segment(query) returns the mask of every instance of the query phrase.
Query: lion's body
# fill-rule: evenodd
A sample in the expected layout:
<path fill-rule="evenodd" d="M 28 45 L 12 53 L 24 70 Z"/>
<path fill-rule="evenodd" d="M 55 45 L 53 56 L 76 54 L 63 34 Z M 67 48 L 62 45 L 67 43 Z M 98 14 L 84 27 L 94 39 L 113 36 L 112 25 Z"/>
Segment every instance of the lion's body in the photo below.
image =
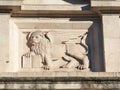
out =
<path fill-rule="evenodd" d="M 73 66 L 78 65 L 80 59 L 81 60 L 82 60 L 86 68 L 88 68 L 89 64 L 86 54 L 85 53 L 84 54 L 85 50 L 80 44 L 78 45 L 74 43 L 72 44 L 73 43 L 68 43 L 56 45 L 57 44 L 52 44 L 48 38 L 46 38 L 45 34 L 39 31 L 35 31 L 37 32 L 32 32 L 32 33 L 28 35 L 28 42 L 27 42 L 29 49 L 30 47 L 30 53 L 28 54 L 31 54 L 31 52 L 35 54 L 33 55 L 37 55 L 41 56 L 43 65 L 46 66 L 47 66 L 47 68 L 45 67 L 43 68 L 47 69 L 51 68 L 53 65 L 53 61 L 54 59 L 59 60 L 61 60 L 58 58 L 62 58 L 66 59 L 67 62 L 68 60 L 69 64 L 65 64 L 67 65 L 71 68 Z"/>
<path fill-rule="evenodd" d="M 50 42 L 45 36 L 42 32 L 34 32 L 29 36 L 27 44 L 28 42 L 30 50 L 32 53 L 33 51 L 35 55 L 37 55 L 41 56 L 43 65 L 48 65 L 50 68 L 52 64 L 51 63 L 50 47 Z"/>

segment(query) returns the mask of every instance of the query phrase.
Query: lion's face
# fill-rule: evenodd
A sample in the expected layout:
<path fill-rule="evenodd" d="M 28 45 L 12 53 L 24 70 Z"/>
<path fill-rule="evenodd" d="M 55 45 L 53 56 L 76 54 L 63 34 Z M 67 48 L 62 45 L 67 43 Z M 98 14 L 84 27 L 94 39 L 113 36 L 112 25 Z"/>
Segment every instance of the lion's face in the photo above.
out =
<path fill-rule="evenodd" d="M 40 43 L 40 42 L 44 36 L 44 34 L 36 32 L 32 33 L 29 40 L 32 45 L 34 45 Z"/>

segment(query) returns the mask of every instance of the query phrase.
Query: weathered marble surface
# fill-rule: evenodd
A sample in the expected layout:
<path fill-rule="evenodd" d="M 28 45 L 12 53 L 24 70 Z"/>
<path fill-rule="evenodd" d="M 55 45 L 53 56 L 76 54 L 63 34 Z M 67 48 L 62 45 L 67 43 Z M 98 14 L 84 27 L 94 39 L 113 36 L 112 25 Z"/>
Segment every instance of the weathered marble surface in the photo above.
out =
<path fill-rule="evenodd" d="M 27 41 L 28 42 L 26 38 L 27 38 L 28 33 L 37 31 L 45 33 L 50 32 L 49 34 L 51 33 L 54 40 L 53 45 L 51 42 L 51 48 L 56 48 L 56 53 L 53 54 L 54 57 L 52 57 L 56 60 L 56 56 L 54 55 L 56 55 L 61 58 L 60 54 L 57 54 L 57 53 L 61 52 L 61 54 L 67 52 L 61 48 L 65 48 L 65 44 L 62 44 L 63 40 L 64 42 L 69 41 L 74 43 L 72 44 L 76 47 L 76 45 L 74 44 L 78 44 L 79 47 L 79 43 L 84 42 L 82 43 L 86 43 L 86 37 L 83 35 L 88 31 L 87 29 L 94 23 L 91 21 L 72 21 L 68 20 L 71 18 L 60 18 L 62 19 L 54 18 L 56 19 L 50 18 L 26 18 L 28 19 L 22 18 L 13 18 L 11 19 L 10 20 L 10 32 L 9 30 L 10 36 L 10 61 L 9 65 L 11 65 L 8 67 L 9 71 L 14 72 L 22 71 L 21 70 L 21 65 L 22 67 L 26 67 L 29 69 L 27 71 L 31 70 L 33 68 L 30 68 L 28 63 L 28 65 L 23 65 L 21 61 L 22 55 L 26 53 L 32 49 L 27 45 Z M 75 54 L 77 52 L 78 54 L 78 56 L 83 57 L 82 59 L 84 59 L 84 56 L 85 55 L 81 56 L 83 52 L 83 55 L 85 50 L 84 47 L 80 45 L 81 50 L 79 50 L 77 51 L 77 47 L 76 49 L 76 52 L 74 50 Z M 58 59 L 58 62 L 53 63 L 54 67 L 59 67 L 60 63 L 62 67 L 62 65 L 65 65 L 65 63 L 61 63 Z M 98 67 L 96 63 L 95 68 L 95 69 L 101 71 L 96 67 L 101 68 L 103 67 L 100 64 Z M 23 60 L 24 64 L 26 61 L 26 63 L 30 61 L 28 60 Z M 35 68 L 31 71 L 34 71 L 37 66 L 33 66 Z M 36 68 L 37 71 L 40 71 L 39 68 Z M 89 67 L 89 63 L 88 62 L 87 67 Z M 80 51 L 81 54 L 79 56 L 79 51 Z M 78 36 L 83 36 L 79 38 Z M 62 62 L 65 60 L 61 60 Z M 98 31 L 99 30 L 95 31 L 98 32 Z M 53 50 L 52 50 L 53 52 L 55 51 Z M 96 55 L 98 53 L 97 51 Z M 81 63 L 80 67 L 82 65 Z M 92 33 L 91 30 L 90 32 Z M 69 40 L 72 39 L 74 40 Z M 92 41 L 91 44 L 92 46 Z M 97 49 L 97 44 L 96 47 Z M 94 59 L 95 60 L 96 56 Z M 49 23 L 48 21 L 49 19 Z M 72 48 L 74 48 L 73 46 Z M 58 48 L 58 52 L 57 50 Z M 72 57 L 71 59 L 73 59 Z M 34 63 L 33 61 L 32 63 Z M 37 65 L 37 63 L 35 64 Z M 45 36 L 46 38 L 46 35 Z M 47 38 L 46 39 L 47 41 Z M 76 59 L 75 60 L 76 62 Z"/>
<path fill-rule="evenodd" d="M 29 49 L 29 48 L 25 46 L 26 41 L 25 39 L 28 32 L 36 31 L 42 29 L 41 31 L 62 31 L 77 30 L 82 32 L 83 31 L 90 31 L 89 38 L 88 42 L 89 41 L 88 45 L 90 50 L 89 49 L 90 52 L 88 56 L 90 60 L 92 71 L 99 71 L 114 72 L 118 72 L 120 71 L 119 66 L 120 62 L 119 57 L 120 52 L 118 48 L 119 48 L 120 40 L 120 35 L 119 31 L 120 27 L 119 8 L 119 1 L 117 0 L 111 0 L 107 1 L 101 0 L 98 1 L 94 0 L 90 0 L 90 2 L 88 0 L 84 1 L 85 2 L 77 0 L 76 1 L 70 0 L 54 0 L 50 1 L 46 0 L 33 0 L 18 0 L 20 1 L 14 0 L 0 0 L 0 5 L 3 7 L 0 7 L 1 16 L 0 19 L 1 24 L 0 29 L 1 29 L 0 36 L 1 34 L 0 44 L 1 48 L 2 46 L 0 53 L 1 61 L 1 72 L 6 72 L 10 71 L 15 72 L 20 70 L 21 63 L 20 65 L 21 56 Z M 21 8 L 25 5 L 28 5 L 27 9 L 25 10 Z M 42 6 L 48 7 L 45 5 L 50 5 L 51 9 L 47 10 L 49 9 Z M 65 11 L 61 9 L 62 4 L 65 8 L 66 6 Z M 41 18 L 35 17 L 33 15 L 42 16 Z M 29 6 L 34 6 L 35 4 L 35 8 L 29 8 Z M 26 16 L 26 18 L 22 18 L 22 16 Z M 21 16 L 20 18 L 16 18 L 20 15 Z M 60 7 L 56 5 L 59 3 Z M 29 16 L 33 16 L 34 18 L 29 17 Z M 2 68 L 5 66 L 4 71 Z M 54 18 L 53 16 L 51 17 L 50 15 L 54 15 Z M 102 21 L 100 17 L 100 16 L 102 16 Z M 88 7 L 86 8 L 86 5 L 90 7 Z M 100 7 L 93 6 L 96 5 Z M 91 1 L 91 7 L 90 4 Z M 54 5 L 55 7 L 52 6 Z M 68 8 L 69 10 L 66 9 Z M 13 16 L 15 15 L 16 17 Z"/>
<path fill-rule="evenodd" d="M 106 89 L 113 90 L 119 90 L 120 88 L 120 80 L 119 73 L 89 73 L 71 72 L 62 72 L 64 74 L 61 74 L 61 72 L 56 72 L 53 74 L 56 76 L 52 77 L 49 77 L 48 73 L 50 74 L 51 72 L 41 72 L 45 75 L 43 76 L 38 76 L 42 74 L 38 73 L 22 73 L 24 74 L 20 73 L 2 73 L 0 74 L 0 86 L 0 90 L 5 89 L 9 89 L 9 90 L 13 89 L 16 90 L 20 89 L 19 90 L 23 89 L 28 90 L 38 89 L 39 90 L 43 89 L 47 90 L 54 89 L 67 89 L 65 90 L 72 89 L 77 90 L 82 89 L 80 90 L 84 89 L 95 90 L 102 90 Z M 73 73 L 76 73 L 76 75 L 74 74 L 73 76 Z M 3 77 L 1 77 L 1 76 L 5 76 Z"/>
<path fill-rule="evenodd" d="M 75 90 L 80 90 L 78 89 L 82 90 L 86 89 L 93 90 L 107 90 L 105 89 L 114 90 L 119 90 L 120 88 L 120 84 L 119 80 L 120 78 L 99 78 L 93 77 L 95 78 L 71 78 L 71 80 L 64 78 L 46 78 L 48 79 L 40 78 L 5 78 L 0 80 L 0 90 L 6 89 L 13 90 L 13 89 L 16 90 L 24 90 L 22 89 L 29 90 L 35 90 L 33 89 L 42 90 L 40 89 L 49 90 L 53 90 L 57 89 L 66 90 L 74 89 Z"/>
<path fill-rule="evenodd" d="M 118 0 L 111 0 L 105 1 L 107 0 L 98 0 L 100 1 L 95 0 L 91 0 L 91 6 L 94 7 L 107 7 L 105 6 L 110 7 L 108 6 L 112 7 L 110 6 L 115 7 L 120 7 L 120 1 Z"/>
<path fill-rule="evenodd" d="M 77 35 L 75 32 L 66 32 L 69 34 L 64 35 L 64 32 L 53 32 L 47 31 L 49 32 L 39 31 L 34 31 L 36 32 L 31 32 L 27 34 L 27 45 L 30 50 L 26 52 L 26 53 L 21 56 L 21 65 L 23 69 L 26 68 L 37 68 L 46 70 L 50 70 L 55 69 L 55 65 L 54 62 L 57 61 L 55 62 L 59 61 L 59 64 L 55 63 L 57 64 L 57 68 L 60 69 L 60 68 L 65 69 L 63 68 L 70 69 L 75 68 L 81 70 L 89 69 L 90 63 L 89 65 L 89 60 L 87 55 L 88 53 L 88 44 L 87 46 L 86 41 L 88 36 L 88 32 L 86 32 L 82 34 L 78 32 L 77 31 Z M 65 61 L 62 66 L 62 61 Z M 56 38 L 52 38 L 55 36 L 57 36 Z M 63 38 L 64 36 L 64 40 Z M 61 33 L 63 34 L 60 34 Z"/>
<path fill-rule="evenodd" d="M 0 48 L 1 46 L 0 53 L 0 72 L 5 71 L 7 71 L 7 66 L 9 66 L 9 24 L 10 14 L 2 14 L 1 12 L 0 17 Z"/>
<path fill-rule="evenodd" d="M 0 0 L 0 90 L 6 89 L 9 90 L 32 90 L 36 89 L 40 90 L 42 89 L 49 90 L 62 89 L 71 90 L 69 89 L 78 90 L 86 90 L 84 89 L 91 90 L 102 90 L 106 89 L 113 90 L 120 90 L 120 48 L 120 1 L 118 0 Z M 26 38 L 29 32 L 34 32 L 36 31 L 47 32 L 51 32 L 54 34 L 52 35 L 55 39 L 56 44 L 60 44 L 59 42 L 65 39 L 66 40 L 65 36 L 70 37 L 71 35 L 74 36 L 74 34 L 78 35 L 82 35 L 83 33 L 88 32 L 88 36 L 87 43 L 89 52 L 88 55 L 90 63 L 90 70 L 81 70 L 67 69 L 59 70 L 61 69 L 47 70 L 41 70 L 38 68 L 42 65 L 37 57 L 33 57 L 36 61 L 32 63 L 32 68 L 25 69 L 21 68 L 22 64 L 22 57 L 27 51 L 30 52 L 31 47 L 26 46 L 27 40 Z M 61 35 L 62 39 L 57 36 Z M 58 66 L 57 64 L 53 64 L 54 66 Z M 58 52 L 55 54 L 59 56 Z M 61 48 L 58 49 L 62 52 Z M 54 35 L 56 33 L 57 31 L 57 35 Z M 81 50 L 77 50 L 78 52 Z"/>
<path fill-rule="evenodd" d="M 117 15 L 112 14 L 108 15 L 109 14 L 103 14 L 102 16 L 103 24 L 103 28 L 104 44 L 104 51 L 105 57 L 106 71 L 109 72 L 113 72 L 117 71 L 120 72 L 120 67 L 119 69 L 120 61 L 120 49 L 118 49 L 120 46 L 120 20 L 119 15 L 115 14 Z"/>

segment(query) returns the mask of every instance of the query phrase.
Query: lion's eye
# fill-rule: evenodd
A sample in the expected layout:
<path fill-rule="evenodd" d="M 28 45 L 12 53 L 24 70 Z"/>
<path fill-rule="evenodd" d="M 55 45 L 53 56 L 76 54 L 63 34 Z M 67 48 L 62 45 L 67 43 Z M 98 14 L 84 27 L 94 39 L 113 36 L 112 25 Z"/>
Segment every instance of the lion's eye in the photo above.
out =
<path fill-rule="evenodd" d="M 38 36 L 35 37 L 38 38 Z"/>

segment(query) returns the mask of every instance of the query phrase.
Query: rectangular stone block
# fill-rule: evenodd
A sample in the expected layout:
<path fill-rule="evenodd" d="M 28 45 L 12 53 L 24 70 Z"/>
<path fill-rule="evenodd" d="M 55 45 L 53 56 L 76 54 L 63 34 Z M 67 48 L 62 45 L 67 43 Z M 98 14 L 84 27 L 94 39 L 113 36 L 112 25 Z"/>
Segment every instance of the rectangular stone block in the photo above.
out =
<path fill-rule="evenodd" d="M 0 53 L 0 72 L 6 72 L 9 68 L 9 62 L 10 64 L 9 55 L 9 24 L 10 14 L 4 14 L 0 13 L 0 48 L 1 46 Z"/>
<path fill-rule="evenodd" d="M 54 10 L 62 11 L 60 10 L 65 11 L 82 11 L 83 7 L 88 6 L 86 4 L 84 5 L 74 5 L 76 6 L 72 5 L 65 5 L 64 4 L 62 5 L 57 4 L 59 5 L 53 5 L 55 4 L 49 5 L 50 4 L 46 5 L 45 4 L 41 5 L 37 6 L 39 5 L 28 5 L 24 4 L 26 5 L 22 5 L 22 10 L 52 10 L 56 11 Z"/>
<path fill-rule="evenodd" d="M 91 6 L 94 7 L 110 7 L 108 6 L 112 7 L 110 6 L 114 7 L 117 7 L 118 6 L 119 8 L 120 4 L 119 0 L 91 0 Z"/>
<path fill-rule="evenodd" d="M 21 5 L 23 0 L 0 0 L 0 5 L 4 6 L 8 5 L 15 6 L 20 6 Z"/>
<path fill-rule="evenodd" d="M 30 64 L 32 64 L 32 68 L 40 68 L 44 65 L 42 65 L 42 61 L 41 56 L 32 56 L 31 61 L 32 59 L 32 63 Z"/>
<path fill-rule="evenodd" d="M 105 14 L 104 13 L 102 17 L 103 21 L 103 28 L 104 44 L 104 50 L 105 60 L 105 64 L 106 72 L 119 72 L 120 70 L 119 66 L 120 64 L 120 48 L 119 50 L 120 44 L 120 20 L 119 15 L 115 14 L 109 14 L 111 15 Z"/>

